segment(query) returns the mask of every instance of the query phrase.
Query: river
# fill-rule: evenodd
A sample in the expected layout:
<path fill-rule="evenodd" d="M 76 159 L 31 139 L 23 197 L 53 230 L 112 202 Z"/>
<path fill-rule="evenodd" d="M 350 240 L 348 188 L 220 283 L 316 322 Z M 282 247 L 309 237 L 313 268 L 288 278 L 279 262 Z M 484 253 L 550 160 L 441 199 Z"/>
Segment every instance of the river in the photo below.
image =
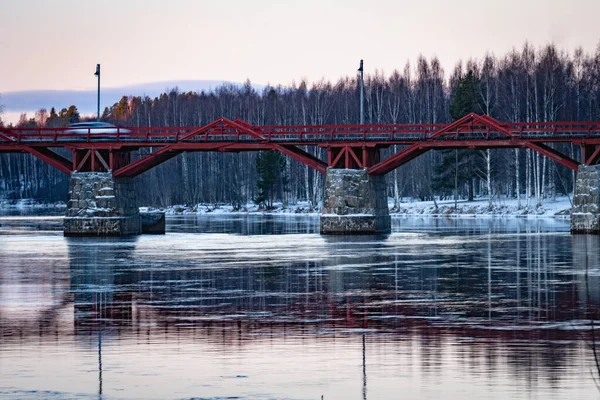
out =
<path fill-rule="evenodd" d="M 393 234 L 382 236 L 320 236 L 317 216 L 204 215 L 167 217 L 167 235 L 146 235 L 129 238 L 63 238 L 60 219 L 51 211 L 45 215 L 5 211 L 0 218 L 0 397 L 46 399 L 181 399 L 185 398 L 226 399 L 594 399 L 600 395 L 593 378 L 599 379 L 591 344 L 599 324 L 600 283 L 599 236 L 570 236 L 568 219 L 432 218 L 405 217 L 393 219 Z"/>

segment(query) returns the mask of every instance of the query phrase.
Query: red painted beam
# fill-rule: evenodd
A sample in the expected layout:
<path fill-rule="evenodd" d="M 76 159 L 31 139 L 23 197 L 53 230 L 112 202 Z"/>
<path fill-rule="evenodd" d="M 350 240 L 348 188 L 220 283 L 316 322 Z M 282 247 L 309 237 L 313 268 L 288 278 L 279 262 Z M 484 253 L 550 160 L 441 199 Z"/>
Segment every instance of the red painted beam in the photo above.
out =
<path fill-rule="evenodd" d="M 295 146 L 314 145 L 327 148 L 331 157 L 331 147 L 343 148 L 341 152 L 329 162 L 340 167 L 355 167 L 365 163 L 365 156 L 354 152 L 354 148 L 382 148 L 396 143 L 410 146 L 397 154 L 372 166 L 369 171 L 375 174 L 384 174 L 433 148 L 481 148 L 528 147 L 574 170 L 578 163 L 548 146 L 543 142 L 563 142 L 590 145 L 600 145 L 600 122 L 558 122 L 502 123 L 489 116 L 472 113 L 451 124 L 384 124 L 362 125 L 286 126 L 253 126 L 243 121 L 221 118 L 202 127 L 178 127 L 128 128 L 128 132 L 120 132 L 115 135 L 74 134 L 63 128 L 21 129 L 0 129 L 0 152 L 17 152 L 26 151 L 66 172 L 74 168 L 73 163 L 53 153 L 48 147 L 62 147 L 80 151 L 94 151 L 93 155 L 100 150 L 128 152 L 144 147 L 162 147 L 153 153 L 115 171 L 115 176 L 135 176 L 184 151 L 240 151 L 277 150 L 321 172 L 326 172 L 326 163 Z M 600 158 L 600 148 L 590 149 L 583 161 L 589 164 Z M 106 168 L 105 164 L 98 158 L 99 162 Z"/>
<path fill-rule="evenodd" d="M 534 141 L 554 141 L 571 142 L 591 139 L 596 140 L 600 139 L 600 122 L 548 122 L 502 123 L 486 115 L 470 114 L 451 124 L 394 124 L 301 126 L 253 126 L 240 120 L 231 121 L 225 118 L 221 118 L 202 127 L 141 127 L 123 128 L 127 133 L 120 132 L 113 135 L 98 135 L 87 133 L 75 134 L 68 132 L 68 128 L 44 128 L 0 129 L 0 147 L 23 144 L 37 147 L 55 145 L 59 147 L 70 146 L 79 146 L 98 149 L 110 147 L 114 149 L 118 146 L 136 147 L 166 145 L 185 142 L 197 143 L 204 142 L 266 142 L 279 144 L 324 145 L 331 143 L 345 144 L 352 143 L 368 144 L 375 143 L 383 144 L 406 143 L 463 135 L 482 135 L 487 137 L 491 133 L 516 138 Z"/>
<path fill-rule="evenodd" d="M 368 169 L 369 174 L 376 175 L 383 175 L 421 155 L 430 150 L 426 147 L 424 147 L 421 143 L 417 143 L 404 149 L 392 156 L 384 160 L 373 166 Z"/>
<path fill-rule="evenodd" d="M 327 164 L 311 154 L 299 148 L 292 146 L 287 146 L 276 145 L 274 148 L 284 154 L 324 174 L 326 173 L 327 168 Z"/>
<path fill-rule="evenodd" d="M 584 157 L 583 163 L 584 161 L 585 165 L 592 165 L 592 164 L 597 162 L 599 157 L 600 157 L 600 146 L 595 146 L 595 148 L 589 157 Z"/>
<path fill-rule="evenodd" d="M 64 173 L 69 174 L 72 172 L 72 162 L 65 158 L 46 148 L 33 148 L 26 146 L 22 146 L 22 150 L 31 154 L 37 157 L 43 161 L 51 165 Z"/>
<path fill-rule="evenodd" d="M 157 150 L 152 153 L 141 158 L 132 163 L 113 172 L 113 176 L 118 177 L 134 177 L 176 156 L 182 152 L 178 151 L 174 151 L 169 147 L 164 147 L 158 150 Z"/>
<path fill-rule="evenodd" d="M 580 164 L 574 160 L 567 156 L 553 149 L 548 146 L 541 143 L 536 143 L 526 142 L 526 147 L 538 152 L 550 158 L 564 166 L 573 170 L 577 171 Z"/>

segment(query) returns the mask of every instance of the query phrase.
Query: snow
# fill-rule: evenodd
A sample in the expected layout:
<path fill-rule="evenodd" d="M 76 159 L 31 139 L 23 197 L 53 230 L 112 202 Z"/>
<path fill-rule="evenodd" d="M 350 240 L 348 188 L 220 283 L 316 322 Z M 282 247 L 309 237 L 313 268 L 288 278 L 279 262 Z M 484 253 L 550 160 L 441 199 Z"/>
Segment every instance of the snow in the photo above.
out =
<path fill-rule="evenodd" d="M 433 201 L 421 201 L 405 198 L 395 208 L 393 199 L 389 199 L 388 203 L 391 216 L 403 216 L 420 215 L 459 217 L 492 217 L 496 216 L 539 217 L 569 216 L 572 208 L 570 198 L 566 196 L 559 196 L 555 200 L 544 199 L 541 206 L 535 207 L 535 198 L 530 199 L 528 208 L 526 199 L 521 199 L 521 207 L 519 208 L 517 199 L 494 198 L 490 207 L 487 198 L 482 198 L 472 201 L 458 200 L 456 211 L 454 200 L 437 200 L 437 209 Z M 250 203 L 236 210 L 232 205 L 222 204 L 218 205 L 208 204 L 198 204 L 194 206 L 184 205 L 174 205 L 161 210 L 169 214 L 236 214 L 240 213 L 261 214 L 320 214 L 321 204 L 312 208 L 308 202 L 299 202 L 293 205 L 274 204 L 274 209 L 270 210 L 260 209 L 257 205 Z M 352 214 L 352 216 L 370 216 L 367 214 Z M 151 208 L 140 208 L 141 211 L 154 210 Z"/>
<path fill-rule="evenodd" d="M 238 214 L 242 213 L 257 214 L 319 214 L 322 206 L 315 207 L 311 207 L 309 203 L 304 201 L 291 205 L 285 205 L 281 203 L 274 203 L 273 209 L 266 210 L 253 203 L 249 203 L 237 208 L 230 204 L 198 204 L 193 206 L 187 205 L 174 205 L 160 210 L 168 214 Z M 144 212 L 158 210 L 151 207 L 141 207 L 140 210 Z"/>
<path fill-rule="evenodd" d="M 490 208 L 487 198 L 479 198 L 473 201 L 458 200 L 456 211 L 454 200 L 437 200 L 437 208 L 433 201 L 420 201 L 409 198 L 403 198 L 396 208 L 391 197 L 388 202 L 391 216 L 425 216 L 470 217 L 500 217 L 504 216 L 527 217 L 539 217 L 570 216 L 572 207 L 569 196 L 559 196 L 555 200 L 544 199 L 541 206 L 535 207 L 536 199 L 531 197 L 528 208 L 526 198 L 521 198 L 521 208 L 519 208 L 517 199 L 494 198 Z M 162 211 L 168 214 L 298 214 L 310 214 L 319 215 L 321 210 L 321 204 L 314 206 L 305 201 L 301 201 L 294 204 L 275 203 L 273 209 L 266 210 L 253 203 L 249 203 L 237 208 L 230 204 L 215 204 L 175 205 L 164 208 L 140 207 L 141 212 Z M 66 204 L 62 202 L 52 203 L 41 203 L 32 199 L 12 200 L 0 200 L 0 209 L 17 208 L 66 208 Z M 114 196 L 95 196 L 102 198 L 111 198 Z M 353 214 L 353 216 L 363 216 L 367 214 Z"/>
<path fill-rule="evenodd" d="M 478 199 L 473 201 L 458 201 L 456 209 L 454 200 L 437 201 L 437 210 L 433 201 L 415 201 L 401 202 L 398 207 L 394 207 L 393 200 L 389 205 L 391 215 L 433 215 L 456 216 L 525 216 L 532 217 L 569 216 L 572 208 L 570 198 L 566 196 L 560 196 L 554 200 L 548 199 L 544 199 L 539 207 L 535 206 L 536 202 L 535 198 L 531 198 L 527 207 L 527 199 L 521 199 L 521 207 L 519 208 L 518 199 L 494 198 L 490 206 L 487 198 Z"/>

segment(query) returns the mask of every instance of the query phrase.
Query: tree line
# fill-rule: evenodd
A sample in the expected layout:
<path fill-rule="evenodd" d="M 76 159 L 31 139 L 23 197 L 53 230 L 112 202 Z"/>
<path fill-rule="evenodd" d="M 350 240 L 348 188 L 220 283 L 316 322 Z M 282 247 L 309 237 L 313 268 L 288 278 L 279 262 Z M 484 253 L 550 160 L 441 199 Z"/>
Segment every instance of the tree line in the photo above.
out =
<path fill-rule="evenodd" d="M 580 48 L 570 54 L 550 44 L 536 49 L 528 43 L 501 56 L 486 54 L 483 58 L 458 62 L 452 71 L 446 74 L 437 58 L 421 57 L 388 75 L 379 70 L 365 76 L 365 123 L 449 123 L 466 108 L 505 121 L 577 121 L 600 120 L 600 44 L 591 55 Z M 225 84 L 210 92 L 181 92 L 176 87 L 155 98 L 144 96 L 125 96 L 118 102 L 104 109 L 101 119 L 122 126 L 202 126 L 222 116 L 232 119 L 239 118 L 253 125 L 334 124 L 354 124 L 359 122 L 359 75 L 341 78 L 335 82 L 323 80 L 311 83 L 304 81 L 287 86 L 267 87 L 258 92 L 249 81 L 242 85 Z M 321 200 L 324 180 L 321 174 L 293 160 L 250 152 L 235 153 L 185 153 L 138 177 L 140 204 L 162 206 L 174 204 L 231 203 L 239 206 L 255 200 L 268 202 L 279 201 L 291 203 L 306 199 L 314 206 Z M 389 195 L 399 202 L 406 197 L 422 199 L 486 196 L 491 200 L 498 196 L 520 197 L 525 205 L 535 205 L 558 194 L 572 192 L 575 173 L 527 149 L 494 149 L 480 151 L 430 151 L 387 175 Z M 0 198 L 33 198 L 50 201 L 65 199 L 69 178 L 29 155 L 1 154 L 0 159 Z M 61 110 L 39 110 L 34 117 L 22 116 L 17 126 L 66 126 L 81 119 L 75 105 Z M 556 148 L 578 160 L 579 149 L 569 144 L 555 144 Z M 324 149 L 307 147 L 308 151 L 324 160 Z M 400 150 L 400 145 L 383 150 L 382 156 L 386 157 Z M 276 166 L 276 172 L 270 171 L 269 165 Z"/>

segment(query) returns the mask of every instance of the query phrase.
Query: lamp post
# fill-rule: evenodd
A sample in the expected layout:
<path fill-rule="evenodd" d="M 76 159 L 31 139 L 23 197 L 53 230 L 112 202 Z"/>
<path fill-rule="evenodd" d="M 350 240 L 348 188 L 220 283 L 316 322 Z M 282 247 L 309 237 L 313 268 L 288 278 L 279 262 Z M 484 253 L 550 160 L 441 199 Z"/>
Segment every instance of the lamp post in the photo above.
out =
<path fill-rule="evenodd" d="M 360 125 L 364 124 L 364 105 L 363 107 L 364 99 L 364 82 L 363 61 L 361 58 L 360 62 L 360 66 L 358 70 L 360 73 Z"/>
<path fill-rule="evenodd" d="M 100 121 L 100 64 L 97 64 L 96 67 L 96 71 L 94 75 L 98 77 L 98 82 L 97 101 L 97 121 Z"/>

